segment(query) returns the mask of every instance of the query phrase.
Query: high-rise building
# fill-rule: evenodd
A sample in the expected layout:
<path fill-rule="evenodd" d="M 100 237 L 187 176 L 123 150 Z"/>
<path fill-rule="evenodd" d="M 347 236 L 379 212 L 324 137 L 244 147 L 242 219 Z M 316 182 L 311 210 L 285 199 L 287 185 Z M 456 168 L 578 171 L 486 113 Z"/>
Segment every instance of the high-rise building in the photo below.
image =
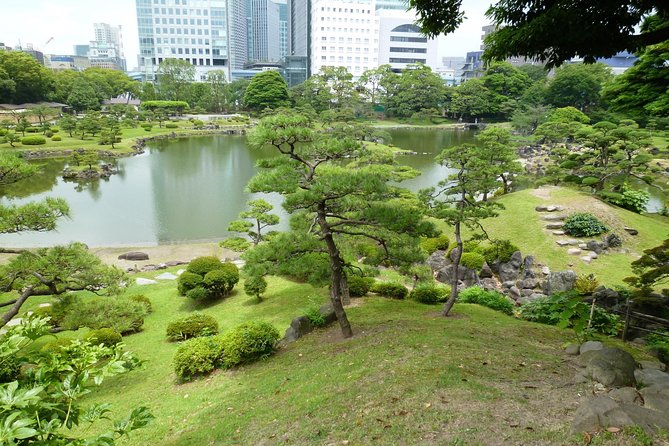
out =
<path fill-rule="evenodd" d="M 287 4 L 286 0 L 277 0 L 276 2 L 279 8 L 279 57 L 282 59 L 288 55 L 288 11 Z"/>
<path fill-rule="evenodd" d="M 140 50 L 139 65 L 147 80 L 154 80 L 159 66 L 164 60 L 172 58 L 184 60 L 196 67 L 196 80 L 205 80 L 207 72 L 213 70 L 225 70 L 230 79 L 231 52 L 230 50 L 228 0 L 136 0 L 136 4 Z M 236 29 L 233 23 L 232 30 Z"/>
<path fill-rule="evenodd" d="M 376 10 L 396 10 L 407 11 L 409 8 L 408 4 L 408 0 L 376 0 Z"/>
<path fill-rule="evenodd" d="M 232 70 L 242 70 L 249 59 L 249 49 L 250 35 L 252 34 L 250 14 L 250 0 L 228 0 L 229 20 L 228 18 L 229 28 L 230 54 L 230 66 Z"/>
<path fill-rule="evenodd" d="M 88 54 L 90 49 L 90 45 L 86 45 L 81 44 L 77 45 L 74 45 L 74 55 L 77 56 L 84 57 L 88 57 Z"/>
<path fill-rule="evenodd" d="M 329 66 L 336 67 L 343 66 L 354 76 L 360 76 L 364 71 L 378 66 L 379 48 L 379 21 L 376 13 L 374 0 L 315 0 L 312 5 L 311 48 L 311 73 L 317 73 L 322 67 Z"/>
<path fill-rule="evenodd" d="M 120 26 L 116 27 L 105 23 L 94 23 L 94 30 L 95 40 L 90 41 L 88 56 L 92 67 L 97 67 L 115 69 L 125 71 L 126 67 L 123 51 L 122 36 L 122 30 Z"/>
<path fill-rule="evenodd" d="M 394 71 L 400 71 L 404 69 L 410 64 L 420 63 L 430 66 L 433 70 L 440 66 L 438 55 L 438 43 L 436 39 L 431 39 L 424 35 L 419 27 L 415 24 L 416 16 L 414 12 L 395 9 L 377 9 L 377 15 L 379 19 L 379 52 L 378 65 L 389 64 Z"/>
<path fill-rule="evenodd" d="M 249 58 L 251 61 L 279 61 L 279 56 L 280 45 L 279 38 L 279 5 L 271 0 L 251 0 L 252 36 L 252 53 Z"/>

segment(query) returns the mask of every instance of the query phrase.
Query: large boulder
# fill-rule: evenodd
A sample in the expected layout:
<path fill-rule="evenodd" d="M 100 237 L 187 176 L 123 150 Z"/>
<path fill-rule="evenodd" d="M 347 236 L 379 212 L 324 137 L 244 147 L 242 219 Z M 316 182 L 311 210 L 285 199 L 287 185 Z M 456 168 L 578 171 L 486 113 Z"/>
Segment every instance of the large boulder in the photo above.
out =
<path fill-rule="evenodd" d="M 608 396 L 599 396 L 584 403 L 577 409 L 572 426 L 572 432 L 595 432 L 608 427 L 620 427 L 635 425 L 639 426 L 651 435 L 659 429 L 669 429 L 669 417 L 666 412 L 645 407 L 632 403 L 620 403 Z"/>
<path fill-rule="evenodd" d="M 622 350 L 615 348 L 605 348 L 598 350 L 591 350 L 581 354 L 578 361 L 585 366 L 584 376 L 609 387 L 620 387 L 633 386 L 636 384 L 635 373 L 636 363 L 633 357 L 628 353 Z"/>
<path fill-rule="evenodd" d="M 475 270 L 459 265 L 458 270 L 458 281 L 463 283 L 465 287 L 468 287 L 480 284 L 479 276 Z M 450 265 L 444 268 L 443 268 L 436 273 L 436 280 L 448 284 L 452 283 L 454 272 L 454 265 Z"/>
<path fill-rule="evenodd" d="M 575 272 L 571 270 L 566 271 L 552 272 L 547 277 L 543 287 L 544 294 L 551 295 L 559 292 L 570 291 L 574 286 L 577 276 Z"/>
<path fill-rule="evenodd" d="M 532 279 L 536 277 L 534 270 L 533 272 L 534 259 L 532 255 L 527 255 L 523 260 L 521 271 L 521 277 L 520 275 L 521 280 Z"/>
<path fill-rule="evenodd" d="M 293 319 L 290 325 L 286 331 L 282 342 L 287 343 L 293 342 L 297 340 L 303 336 L 313 331 L 314 327 L 310 320 L 307 316 L 300 316 Z"/>
<path fill-rule="evenodd" d="M 502 282 L 510 281 L 514 281 L 514 282 L 518 279 L 521 268 L 523 261 L 522 255 L 520 251 L 515 251 L 509 261 L 500 263 L 499 266 L 498 273 Z"/>
<path fill-rule="evenodd" d="M 428 257 L 427 262 L 426 260 L 427 265 L 431 267 L 433 271 L 437 271 L 451 264 L 451 262 L 446 255 L 446 252 L 442 250 L 437 250 Z"/>
<path fill-rule="evenodd" d="M 120 260 L 140 261 L 149 260 L 149 256 L 147 253 L 136 251 L 132 251 L 119 255 L 118 258 Z"/>

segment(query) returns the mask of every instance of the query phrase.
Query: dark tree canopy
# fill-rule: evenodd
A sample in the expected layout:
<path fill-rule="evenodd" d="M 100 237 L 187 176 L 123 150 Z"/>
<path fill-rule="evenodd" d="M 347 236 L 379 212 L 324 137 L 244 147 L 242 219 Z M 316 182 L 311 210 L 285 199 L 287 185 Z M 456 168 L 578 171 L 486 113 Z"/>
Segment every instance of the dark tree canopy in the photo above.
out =
<path fill-rule="evenodd" d="M 576 56 L 583 57 L 586 62 L 593 62 L 600 57 L 610 57 L 622 50 L 636 52 L 647 46 L 669 40 L 669 3 L 664 0 L 500 0 L 490 6 L 486 15 L 499 30 L 486 38 L 486 60 L 503 60 L 509 57 L 522 57 L 535 58 L 545 62 L 549 68 L 560 65 L 564 61 Z M 424 32 L 430 36 L 453 32 L 463 20 L 462 0 L 410 0 L 410 6 L 417 10 L 420 24 Z M 657 14 L 652 26 L 643 26 L 638 34 L 636 28 L 647 16 Z"/>

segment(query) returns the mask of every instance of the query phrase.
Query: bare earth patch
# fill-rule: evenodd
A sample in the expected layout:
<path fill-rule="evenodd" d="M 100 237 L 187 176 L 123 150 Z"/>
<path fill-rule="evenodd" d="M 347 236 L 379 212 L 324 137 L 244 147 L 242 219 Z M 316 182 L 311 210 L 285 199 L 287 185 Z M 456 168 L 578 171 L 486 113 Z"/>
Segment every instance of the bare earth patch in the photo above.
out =
<path fill-rule="evenodd" d="M 122 268 L 135 267 L 133 266 L 141 267 L 150 264 L 158 264 L 177 260 L 188 262 L 196 257 L 205 256 L 215 256 L 222 258 L 234 259 L 239 258 L 239 253 L 234 252 L 220 247 L 217 243 L 194 243 L 192 244 L 177 244 L 161 245 L 145 247 L 120 247 L 98 248 L 91 248 L 91 252 L 101 258 L 105 263 L 118 266 Z M 149 260 L 145 261 L 139 261 L 119 260 L 117 256 L 130 251 L 140 251 L 149 254 Z"/>

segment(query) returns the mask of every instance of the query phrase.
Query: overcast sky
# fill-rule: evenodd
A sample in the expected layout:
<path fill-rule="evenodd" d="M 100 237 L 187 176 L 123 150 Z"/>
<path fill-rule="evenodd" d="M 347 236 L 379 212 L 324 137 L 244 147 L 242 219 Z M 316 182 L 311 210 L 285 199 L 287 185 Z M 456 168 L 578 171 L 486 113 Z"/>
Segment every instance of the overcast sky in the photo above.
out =
<path fill-rule="evenodd" d="M 93 39 L 93 23 L 104 22 L 114 25 L 121 25 L 123 32 L 123 42 L 128 69 L 137 66 L 138 42 L 135 5 L 135 0 L 0 0 L 2 20 L 0 26 L 0 42 L 13 48 L 20 42 L 24 46 L 30 42 L 37 49 L 49 54 L 69 55 L 73 53 L 73 44 L 86 44 Z M 456 33 L 440 39 L 440 55 L 445 56 L 464 56 L 467 51 L 478 50 L 480 45 L 481 27 L 486 24 L 484 13 L 490 3 L 479 0 L 463 0 L 467 19 Z M 52 41 L 47 44 L 48 40 L 53 37 Z"/>

